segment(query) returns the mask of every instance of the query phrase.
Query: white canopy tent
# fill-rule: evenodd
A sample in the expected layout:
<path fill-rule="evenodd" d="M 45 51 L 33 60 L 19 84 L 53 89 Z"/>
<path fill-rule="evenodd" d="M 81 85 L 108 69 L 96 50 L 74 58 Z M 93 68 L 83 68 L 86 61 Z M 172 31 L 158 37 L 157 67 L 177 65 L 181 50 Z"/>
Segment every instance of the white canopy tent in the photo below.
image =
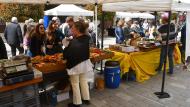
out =
<path fill-rule="evenodd" d="M 94 12 L 93 11 L 89 11 L 84 9 L 72 4 L 62 4 L 52 9 L 44 11 L 44 15 L 48 15 L 63 16 L 93 16 L 94 14 Z"/>
<path fill-rule="evenodd" d="M 186 24 L 186 53 L 185 58 L 187 59 L 188 56 L 190 56 L 190 49 L 189 51 L 190 46 L 190 42 L 188 41 L 190 38 L 190 31 L 187 29 L 190 28 L 190 0 L 158 0 L 140 0 L 138 1 L 130 1 L 126 2 L 108 3 L 104 3 L 103 6 L 103 11 L 109 11 L 113 12 L 120 11 L 126 12 L 124 11 L 187 11 Z"/>
<path fill-rule="evenodd" d="M 15 3 L 30 4 L 97 4 L 110 3 L 119 2 L 134 1 L 139 1 L 137 0 L 0 0 L 0 3 Z M 95 5 L 95 16 L 96 14 L 95 19 L 95 23 L 96 27 L 95 25 L 96 29 L 95 27 L 96 31 L 95 29 L 96 33 L 96 37 L 97 39 L 97 5 Z M 97 44 L 97 40 L 96 39 L 96 44 Z"/>
<path fill-rule="evenodd" d="M 118 2 L 133 1 L 139 1 L 137 0 L 0 0 L 0 3 L 20 3 L 24 4 L 22 3 L 27 4 L 47 4 L 45 3 L 54 4 L 92 4 L 99 3 L 97 4 L 110 3 Z"/>
<path fill-rule="evenodd" d="M 116 12 L 116 17 L 123 18 L 127 17 L 132 18 L 141 18 L 150 19 L 154 19 L 155 17 L 155 16 L 149 13 L 140 13 L 134 12 L 136 13 L 128 12 Z"/>
<path fill-rule="evenodd" d="M 188 0 L 180 0 L 182 2 L 178 2 L 179 0 L 163 0 L 165 1 L 161 0 L 141 0 L 137 1 L 131 1 L 125 2 L 109 3 L 104 3 L 103 6 L 103 10 L 106 11 L 168 11 L 172 10 L 177 11 L 190 11 L 190 3 L 188 3 Z"/>

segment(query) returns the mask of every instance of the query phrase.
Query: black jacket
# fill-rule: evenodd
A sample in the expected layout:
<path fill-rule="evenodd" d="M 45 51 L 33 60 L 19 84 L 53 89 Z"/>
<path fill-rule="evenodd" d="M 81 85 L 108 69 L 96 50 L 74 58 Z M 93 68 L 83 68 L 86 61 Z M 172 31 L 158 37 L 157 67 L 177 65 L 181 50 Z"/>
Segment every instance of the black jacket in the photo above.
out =
<path fill-rule="evenodd" d="M 163 33 L 162 37 L 162 40 L 165 41 L 166 41 L 167 37 L 168 24 L 163 24 L 165 25 L 161 25 L 158 29 L 158 30 L 162 35 Z M 175 26 L 172 22 L 170 25 L 170 29 L 169 40 L 175 39 L 176 35 L 177 36 L 175 32 Z"/>
<path fill-rule="evenodd" d="M 0 35 L 0 59 L 7 59 L 8 57 L 7 58 L 7 53 L 5 45 Z"/>
<path fill-rule="evenodd" d="M 185 50 L 186 42 L 186 24 L 182 27 L 181 32 L 181 40 L 180 40 L 182 44 L 182 49 Z"/>
<path fill-rule="evenodd" d="M 89 48 L 89 41 L 90 37 L 86 35 L 82 35 L 84 36 L 81 36 L 72 40 L 69 44 L 68 47 L 65 48 L 63 52 L 63 56 L 65 60 L 66 58 L 67 62 L 66 65 L 68 69 L 70 69 L 77 65 L 78 64 L 88 59 L 89 59 L 89 53 L 90 55 Z"/>
<path fill-rule="evenodd" d="M 42 36 L 41 38 L 39 34 L 35 33 L 34 33 L 31 38 L 31 39 L 30 43 L 29 48 L 32 54 L 32 58 L 33 57 L 40 55 L 43 55 L 43 51 L 42 53 L 41 49 L 44 44 L 44 42 Z"/>
<path fill-rule="evenodd" d="M 46 39 L 45 43 L 46 53 L 48 55 L 53 55 L 57 53 L 62 53 L 63 51 L 63 50 L 60 44 L 58 44 L 58 41 L 54 40 L 56 39 L 50 40 Z M 48 48 L 47 45 L 53 45 L 53 48 Z"/>

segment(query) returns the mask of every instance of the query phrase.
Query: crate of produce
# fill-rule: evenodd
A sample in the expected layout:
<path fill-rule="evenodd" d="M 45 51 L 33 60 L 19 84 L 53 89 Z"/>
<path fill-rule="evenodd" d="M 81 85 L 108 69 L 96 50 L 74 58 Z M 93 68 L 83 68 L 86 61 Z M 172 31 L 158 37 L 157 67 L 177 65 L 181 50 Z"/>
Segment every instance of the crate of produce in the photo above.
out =
<path fill-rule="evenodd" d="M 114 56 L 114 53 L 110 51 L 107 51 L 96 48 L 91 48 L 90 51 L 90 58 L 92 62 L 98 62 L 105 59 L 108 59 Z"/>
<path fill-rule="evenodd" d="M 60 71 L 64 71 L 66 68 L 66 62 L 67 61 L 63 60 L 55 63 L 43 63 L 35 64 L 34 67 L 40 71 L 44 73 L 53 72 Z"/>
<path fill-rule="evenodd" d="M 65 70 L 66 66 L 66 62 L 67 61 L 63 60 L 63 54 L 54 54 L 56 55 L 53 55 L 49 56 L 51 55 L 41 56 L 37 56 L 33 58 L 32 58 L 31 62 L 32 60 L 33 67 L 40 71 L 44 73 L 52 72 L 61 71 Z"/>

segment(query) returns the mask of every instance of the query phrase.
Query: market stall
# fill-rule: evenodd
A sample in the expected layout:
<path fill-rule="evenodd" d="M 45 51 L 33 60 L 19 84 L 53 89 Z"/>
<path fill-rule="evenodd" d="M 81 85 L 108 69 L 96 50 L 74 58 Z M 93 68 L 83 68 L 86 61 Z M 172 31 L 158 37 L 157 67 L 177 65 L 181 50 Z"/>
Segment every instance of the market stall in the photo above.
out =
<path fill-rule="evenodd" d="M 113 3 L 104 3 L 103 6 L 103 11 L 109 11 L 114 12 L 119 11 L 123 12 L 128 11 L 187 11 L 186 19 L 186 30 L 187 40 L 190 38 L 190 31 L 188 29 L 190 25 L 189 21 L 190 13 L 189 14 L 190 8 L 190 4 L 189 0 L 164 0 L 166 1 L 158 0 L 141 0 L 137 1 L 128 1 Z M 186 41 L 186 49 L 185 58 L 187 59 L 188 56 L 190 56 L 190 49 L 189 51 L 190 42 Z"/>
<path fill-rule="evenodd" d="M 103 11 L 109 11 L 113 12 L 120 11 L 126 12 L 124 11 L 189 11 L 190 9 L 190 5 L 188 1 L 186 0 L 164 0 L 166 1 L 158 0 L 140 0 L 138 1 L 119 2 L 115 3 L 107 3 L 103 4 Z M 128 67 L 131 67 L 136 73 L 137 81 L 141 82 L 147 79 L 152 75 L 156 73 L 155 70 L 156 69 L 155 66 L 158 65 L 159 54 L 159 50 L 157 49 L 150 51 L 152 53 L 146 52 L 136 52 L 125 55 L 128 57 L 125 59 L 129 59 L 128 63 L 123 64 L 121 63 L 122 65 L 126 66 L 124 70 L 128 70 L 127 66 Z M 180 53 L 178 47 L 176 47 L 174 53 L 174 57 L 176 57 L 180 58 Z M 186 42 L 186 58 L 189 56 L 189 51 L 187 48 L 188 46 L 189 48 L 189 42 Z M 189 26 L 190 25 L 187 18 L 187 26 Z M 153 59 L 155 63 L 150 64 L 150 61 L 151 63 Z M 189 35 L 189 31 L 187 30 L 186 34 Z M 119 59 L 119 55 L 115 58 L 118 59 Z M 189 17 L 188 13 L 190 12 L 187 12 L 187 17 Z M 182 62 L 178 60 L 177 63 Z M 120 56 L 122 57 L 126 56 L 124 55 Z M 164 72 L 163 77 L 163 78 L 165 77 Z M 154 59 L 157 57 L 157 60 Z M 168 34 L 169 36 L 169 32 L 168 30 Z M 189 36 L 186 37 L 189 38 Z M 128 64 L 128 66 L 125 65 Z M 148 59 L 151 58 L 150 60 Z"/>
<path fill-rule="evenodd" d="M 54 55 L 49 56 L 51 55 L 41 56 L 37 56 L 33 58 L 32 57 L 32 62 L 33 66 L 44 74 L 52 73 L 53 72 L 58 72 L 65 71 L 66 67 L 66 60 L 63 60 L 64 55 L 62 53 L 59 53 Z M 108 59 L 114 56 L 114 53 L 110 51 L 101 50 L 97 48 L 90 48 L 90 58 L 93 64 L 94 63 L 95 63 L 105 59 Z"/>
<path fill-rule="evenodd" d="M 113 46 L 110 46 L 112 47 L 108 50 L 112 50 L 113 53 L 114 51 L 114 57 L 111 58 L 111 60 L 118 61 L 120 62 L 120 67 L 123 75 L 124 74 L 128 72 L 129 72 L 130 67 L 135 72 L 136 76 L 136 81 L 141 82 L 142 82 L 149 79 L 149 78 L 158 73 L 154 70 L 158 67 L 159 63 L 160 53 L 160 48 L 158 47 L 150 49 L 142 49 L 135 51 L 131 52 L 133 51 L 126 52 L 125 50 L 125 52 L 121 50 L 122 46 L 115 46 L 120 48 L 119 50 L 114 48 L 113 50 Z M 181 62 L 181 54 L 177 45 L 176 44 L 175 51 L 174 50 L 175 54 L 174 60 L 175 64 L 180 64 Z M 167 68 L 168 70 L 168 65 Z"/>
<path fill-rule="evenodd" d="M 51 103 L 48 101 L 50 101 L 48 89 L 51 84 L 52 83 L 56 82 L 56 86 L 54 86 L 58 89 L 64 90 L 69 84 L 69 80 L 66 69 L 66 62 L 67 61 L 63 60 L 64 55 L 61 53 L 59 53 L 54 55 L 38 56 L 35 57 L 30 60 L 30 58 L 25 56 L 16 56 L 15 60 L 9 59 L 11 60 L 0 60 L 0 95 L 1 95 L 0 99 L 0 104 L 3 105 L 22 105 L 19 107 L 24 107 L 28 105 L 24 103 L 26 102 L 31 99 L 32 99 L 36 100 L 31 104 L 39 106 L 40 104 L 38 91 L 40 90 L 45 92 L 43 99 L 46 102 L 41 102 L 42 104 L 44 107 Z M 99 62 L 99 61 L 110 58 L 114 56 L 113 52 L 109 51 L 106 51 L 95 48 L 91 48 L 90 51 L 90 58 L 93 64 L 94 63 Z M 28 96 L 22 96 L 26 93 L 24 92 L 32 92 L 32 95 Z M 16 100 L 10 100 L 14 98 L 11 96 L 16 96 L 19 95 L 19 98 Z M 11 99 L 6 102 L 4 102 L 3 98 L 6 98 Z M 7 97 L 3 94 L 7 92 L 10 96 Z M 23 90 L 22 92 L 18 92 L 18 90 Z"/>

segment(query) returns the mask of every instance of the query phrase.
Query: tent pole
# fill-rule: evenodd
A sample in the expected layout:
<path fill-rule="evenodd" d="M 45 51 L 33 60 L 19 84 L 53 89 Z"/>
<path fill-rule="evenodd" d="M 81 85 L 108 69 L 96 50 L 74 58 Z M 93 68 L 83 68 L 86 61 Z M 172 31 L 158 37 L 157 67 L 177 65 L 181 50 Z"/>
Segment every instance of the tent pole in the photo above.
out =
<path fill-rule="evenodd" d="M 166 48 L 166 52 L 167 54 L 165 55 L 164 68 L 163 78 L 162 85 L 161 92 L 164 92 L 164 88 L 165 78 L 166 68 L 167 58 L 168 53 L 169 43 L 168 45 L 169 39 L 170 28 L 171 18 L 171 11 L 169 11 L 169 19 L 168 23 L 169 27 L 168 25 L 167 35 Z"/>
<path fill-rule="evenodd" d="M 104 37 L 103 39 L 104 35 L 104 11 L 102 11 L 101 25 L 101 49 L 103 49 L 103 41 Z M 103 61 L 101 61 L 101 72 L 99 73 L 103 73 Z"/>
<path fill-rule="evenodd" d="M 98 36 L 97 25 L 98 27 L 97 22 L 97 13 L 98 9 L 97 11 L 98 7 L 98 5 L 99 4 L 95 3 L 95 28 L 96 40 L 96 47 L 98 44 Z"/>
<path fill-rule="evenodd" d="M 189 40 L 190 36 L 189 37 L 190 33 L 189 29 L 190 25 L 190 12 L 187 12 L 186 17 L 186 23 L 185 21 L 186 25 L 186 37 L 185 50 L 185 66 L 186 64 L 186 60 L 188 63 L 188 60 L 187 60 L 190 55 L 190 50 L 189 52 L 190 43 L 186 40 Z"/>
<path fill-rule="evenodd" d="M 104 35 L 104 28 L 105 30 L 104 25 L 104 11 L 102 11 L 102 18 L 101 23 L 102 21 L 101 26 L 101 30 L 102 28 L 101 33 L 101 49 L 103 49 L 103 41 L 104 37 L 103 39 Z"/>
<path fill-rule="evenodd" d="M 168 21 L 169 19 L 168 24 L 167 34 L 166 47 L 166 53 L 164 61 L 164 69 L 163 73 L 162 82 L 161 92 L 155 92 L 155 94 L 156 94 L 158 98 L 162 99 L 163 98 L 168 98 L 171 96 L 166 92 L 164 92 L 165 78 L 166 73 L 166 69 L 167 59 L 168 53 L 169 43 L 168 45 L 169 41 L 169 36 L 170 30 L 171 16 L 171 11 L 167 12 L 169 13 L 169 17 Z"/>
<path fill-rule="evenodd" d="M 157 27 L 157 12 L 155 10 L 154 14 L 155 18 L 155 27 Z"/>

